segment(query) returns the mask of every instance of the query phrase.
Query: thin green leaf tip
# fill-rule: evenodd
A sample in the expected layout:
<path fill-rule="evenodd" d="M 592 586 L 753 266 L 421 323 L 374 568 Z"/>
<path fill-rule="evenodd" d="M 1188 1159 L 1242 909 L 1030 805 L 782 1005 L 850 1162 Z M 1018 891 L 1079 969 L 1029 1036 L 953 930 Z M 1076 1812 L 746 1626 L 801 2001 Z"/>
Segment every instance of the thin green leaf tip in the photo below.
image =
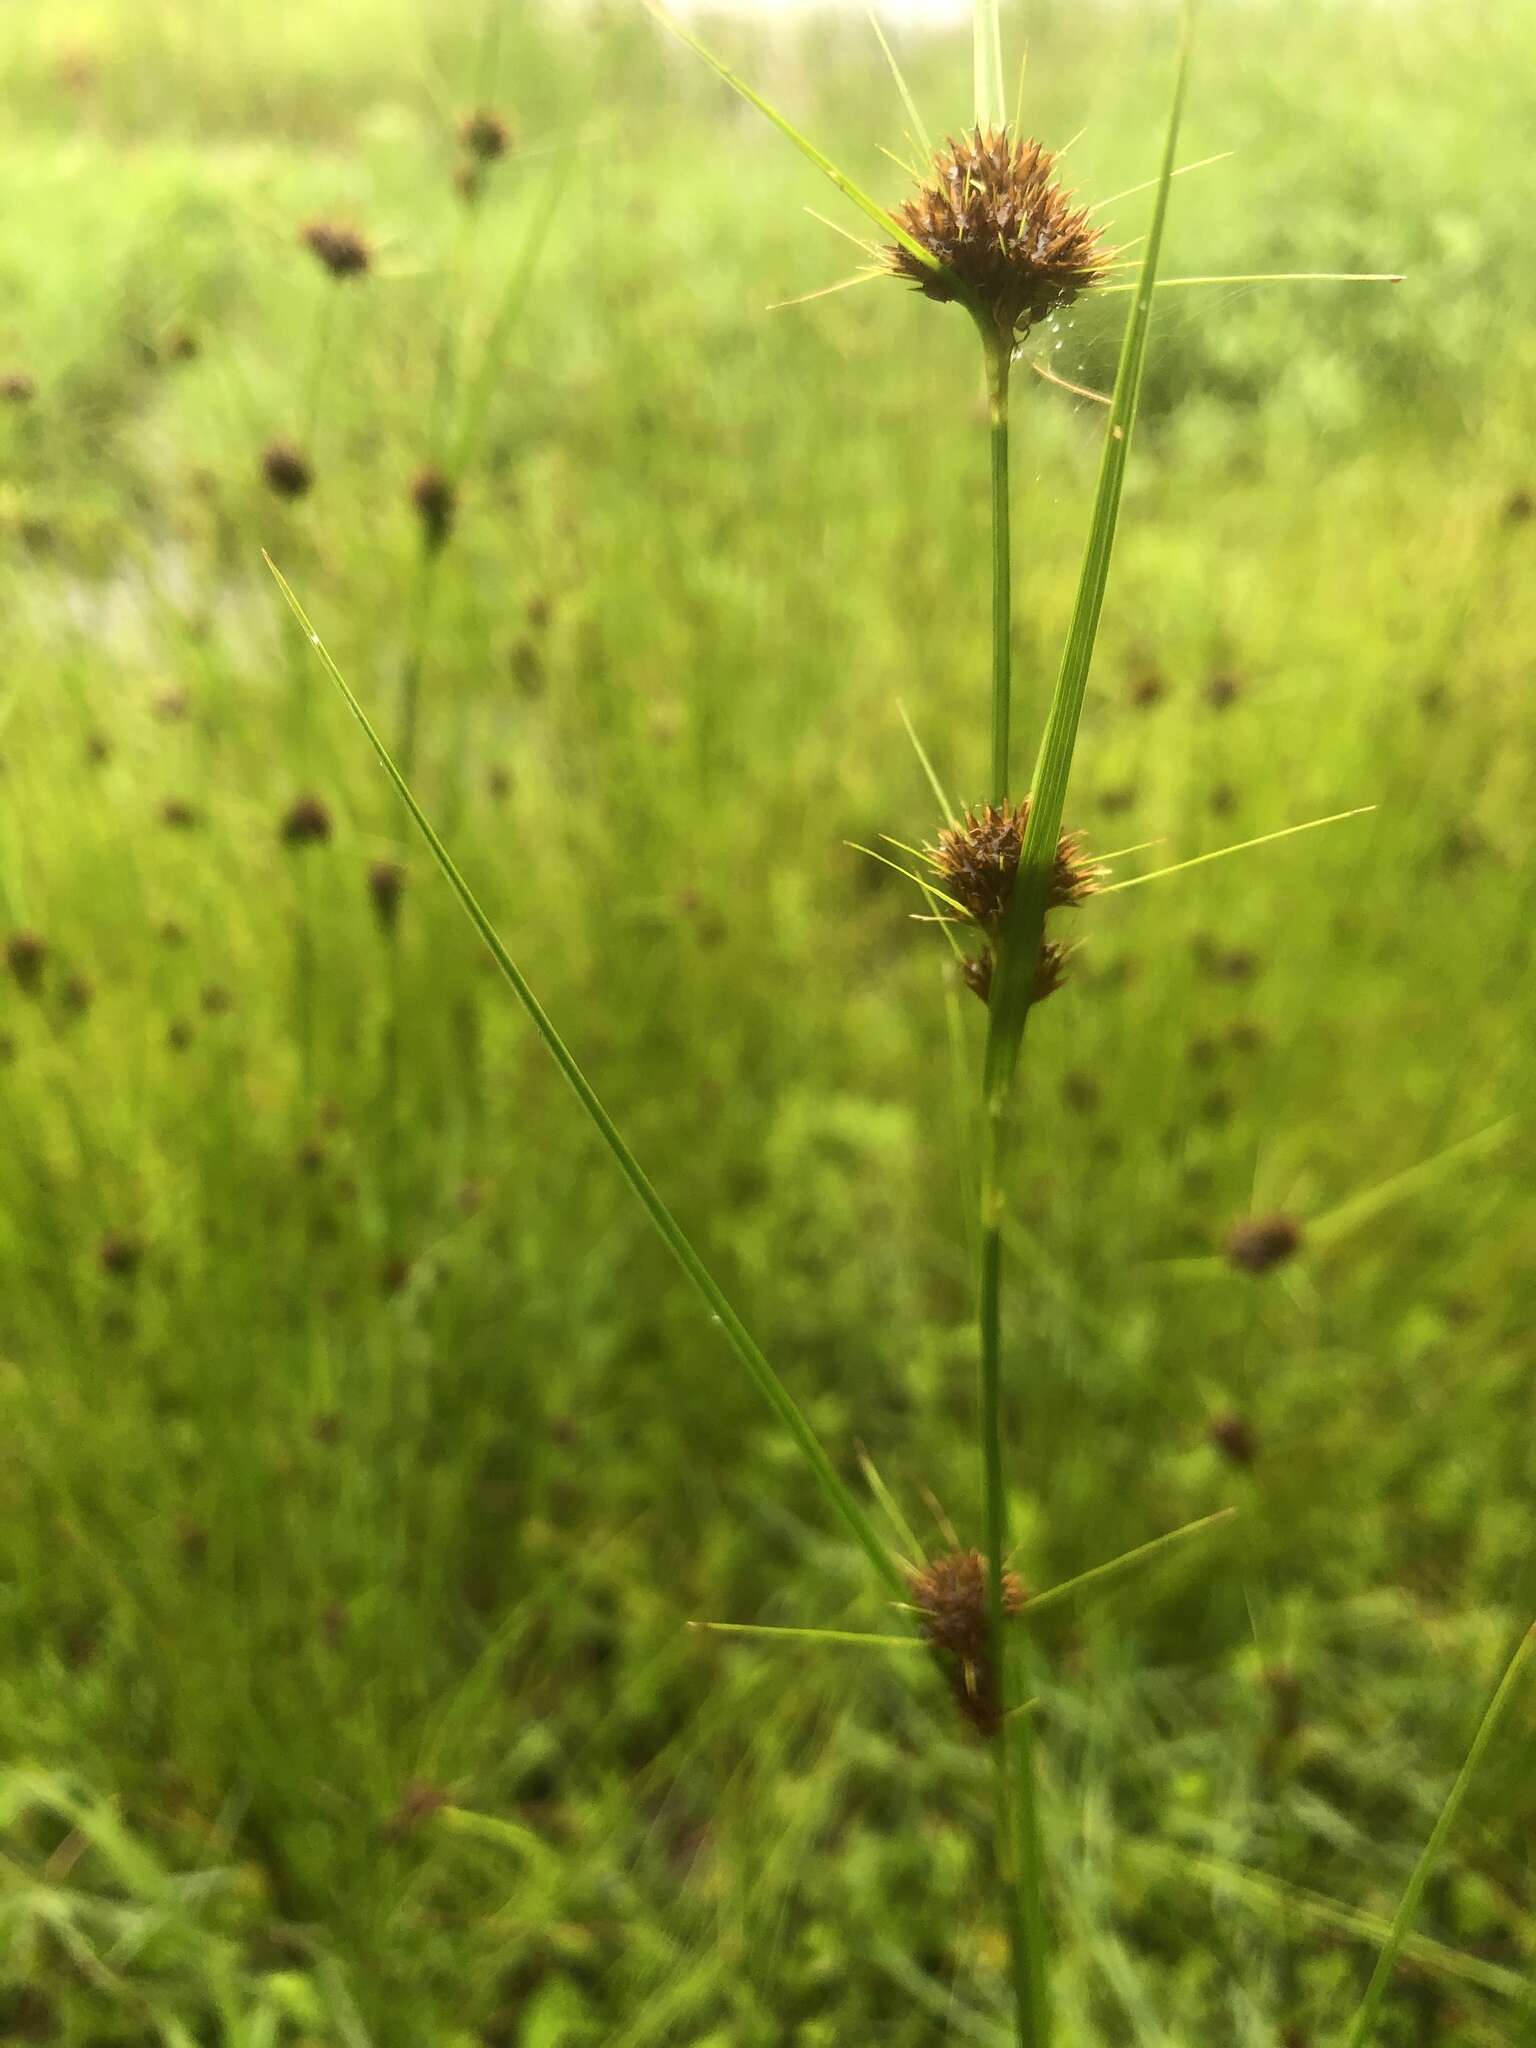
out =
<path fill-rule="evenodd" d="M 770 103 L 660 4 L 660 0 L 641 0 L 653 17 L 706 63 L 728 85 L 776 126 L 794 146 L 869 218 L 923 266 L 937 276 L 943 273 L 943 265 L 895 219 Z"/>

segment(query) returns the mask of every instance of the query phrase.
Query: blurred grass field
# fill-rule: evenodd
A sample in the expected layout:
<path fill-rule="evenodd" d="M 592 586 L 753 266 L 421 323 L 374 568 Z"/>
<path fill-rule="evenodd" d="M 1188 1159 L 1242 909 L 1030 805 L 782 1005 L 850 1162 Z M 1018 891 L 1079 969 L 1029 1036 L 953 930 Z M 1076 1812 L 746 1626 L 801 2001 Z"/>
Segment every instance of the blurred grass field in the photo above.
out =
<path fill-rule="evenodd" d="M 850 273 L 855 254 L 803 212 L 836 196 L 643 16 L 376 0 L 79 2 L 0 15 L 11 119 L 0 143 L 0 754 L 0 1549 L 0 2040 L 756 2048 L 1005 2040 L 1003 1947 L 975 1857 L 984 1763 L 911 1659 L 703 1637 L 690 1619 L 885 1626 L 841 1538 L 581 1123 L 280 609 L 265 546 L 387 733 L 422 649 L 418 787 L 511 947 L 641 1156 L 851 1475 L 862 1445 L 912 1521 L 977 1534 L 967 1125 L 950 1032 L 980 1033 L 900 880 L 850 849 L 937 826 L 897 701 L 960 799 L 985 778 L 986 428 L 965 324 L 882 282 L 768 313 Z M 1536 622 L 1536 292 L 1519 145 L 1536 115 L 1536 21 L 1479 11 L 1256 3 L 1206 9 L 1183 157 L 1232 156 L 1177 183 L 1164 273 L 1401 270 L 1400 286 L 1169 288 L 1159 300 L 1149 381 L 1069 815 L 1127 876 L 1356 805 L 1373 813 L 1108 898 L 1082 914 L 1079 967 L 1035 1023 L 1009 1318 L 1020 1570 L 1037 1589 L 1228 1504 L 1234 1523 L 1039 1630 L 1050 1677 L 1040 1705 L 1065 2040 L 1281 2048 L 1333 2040 L 1536 1589 L 1532 1560 L 1531 651 Z M 1393 1995 L 1382 2042 L 1474 2048 L 1531 2039 L 1536 1701 L 1521 1700 L 1477 1781 Z M 1165 9 L 1031 3 L 1024 125 L 1061 144 L 1087 197 L 1151 176 L 1172 40 Z M 1014 451 L 1026 759 L 1055 674 L 1102 430 L 1092 401 L 1021 377 Z M 901 102 L 861 20 L 768 28 L 728 18 L 710 38 L 885 199 L 900 194 Z M 464 432 L 459 527 L 425 586 L 410 479 Z M 958 33 L 899 45 L 930 126 L 967 118 L 970 50 Z M 1124 301 L 1105 297 L 1047 337 L 1060 376 L 1105 389 Z M 1279 1208 L 1310 1226 L 1299 1261 L 1256 1279 L 1219 1256 L 1234 1219 Z M 455 191 L 456 122 L 494 106 L 516 139 L 472 208 Z M 321 215 L 355 222 L 377 250 L 370 276 L 334 284 L 297 239 Z M 263 448 L 300 440 L 315 488 L 285 505 L 262 482 Z M 325 843 L 288 844 L 283 821 L 312 792 L 335 822 Z M 378 861 L 409 870 L 392 935 L 369 898 Z"/>

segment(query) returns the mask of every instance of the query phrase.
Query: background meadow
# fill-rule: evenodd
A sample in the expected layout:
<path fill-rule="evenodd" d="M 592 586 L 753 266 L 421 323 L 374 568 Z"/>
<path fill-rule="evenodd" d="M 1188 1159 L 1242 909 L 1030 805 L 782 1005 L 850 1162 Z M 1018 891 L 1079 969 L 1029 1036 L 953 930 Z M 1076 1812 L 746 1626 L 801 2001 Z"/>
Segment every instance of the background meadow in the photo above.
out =
<path fill-rule="evenodd" d="M 1005 2039 L 1003 1941 L 974 1862 L 982 1757 L 912 1659 L 703 1636 L 690 1620 L 885 1627 L 852 1552 L 672 1271 L 425 858 L 264 571 L 267 548 L 390 738 L 416 677 L 415 782 L 470 879 L 624 1130 L 852 1477 L 861 1445 L 925 1536 L 945 1513 L 976 1540 L 968 1103 L 955 1078 L 981 1027 L 902 882 L 848 845 L 929 838 L 938 822 L 898 702 L 959 799 L 985 785 L 985 418 L 966 324 L 883 282 L 769 312 L 852 271 L 828 187 L 640 12 L 349 0 L 78 2 L 0 15 L 9 118 L 0 146 L 0 1556 L 0 2039 L 78 2044 L 989 2044 Z M 1536 1593 L 1532 1560 L 1531 649 L 1536 620 L 1536 286 L 1519 147 L 1536 114 L 1536 26 L 1517 13 L 1235 1 L 1206 8 L 1181 158 L 1233 154 L 1175 185 L 1165 274 L 1401 270 L 1400 284 L 1165 290 L 1068 817 L 1128 876 L 1355 805 L 1374 812 L 1096 903 L 1071 982 L 1034 1020 L 1009 1311 L 1020 1571 L 1039 1588 L 1224 1505 L 1237 1519 L 1111 1592 L 1043 1620 L 1042 1740 L 1067 2041 L 1289 2047 L 1332 2038 Z M 1523 1698 L 1477 1780 L 1394 1992 L 1383 2042 L 1474 2047 L 1523 2040 L 1532 2010 L 1532 1715 Z M 1172 50 L 1166 9 L 1030 1 L 1025 113 L 1092 198 L 1152 176 Z M 1068 614 L 1102 431 L 1093 402 L 1021 374 L 1014 432 L 1019 718 L 1032 748 Z M 722 18 L 709 38 L 885 200 L 900 196 L 903 108 L 864 21 L 816 14 L 789 27 Z M 969 37 L 903 31 L 898 50 L 932 128 L 967 118 Z M 1107 389 L 1124 300 L 1102 299 L 1035 339 L 1062 378 Z M 1259 1277 L 1221 1257 L 1233 1220 L 1276 1209 L 1305 1223 L 1302 1255 Z M 362 230 L 370 271 L 334 281 L 299 239 L 317 217 Z M 494 108 L 513 141 L 466 202 L 460 122 Z M 459 485 L 456 528 L 434 554 L 411 489 L 428 464 Z M 301 450 L 313 488 L 283 500 L 262 471 L 274 441 Z"/>

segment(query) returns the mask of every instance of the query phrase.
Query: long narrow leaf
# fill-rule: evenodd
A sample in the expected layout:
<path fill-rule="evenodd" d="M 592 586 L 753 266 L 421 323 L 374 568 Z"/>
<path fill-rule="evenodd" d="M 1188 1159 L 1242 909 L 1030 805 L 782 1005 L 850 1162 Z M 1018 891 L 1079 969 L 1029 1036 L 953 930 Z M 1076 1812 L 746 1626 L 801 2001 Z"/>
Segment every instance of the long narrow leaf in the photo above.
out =
<path fill-rule="evenodd" d="M 1487 1708 L 1461 1768 L 1416 1865 L 1390 1927 L 1367 1991 L 1343 2042 L 1343 2048 L 1368 2048 L 1385 1992 L 1418 1911 L 1426 1887 L 1473 1778 L 1507 1708 L 1524 1667 L 1536 1647 L 1536 1624 L 1523 1637 Z"/>
<path fill-rule="evenodd" d="M 696 36 L 655 0 L 644 0 L 647 9 L 658 21 L 699 56 L 729 86 L 763 114 L 825 176 L 887 234 L 935 274 L 943 272 L 943 266 L 882 207 L 841 170 L 769 102 L 703 44 Z"/>
<path fill-rule="evenodd" d="M 762 1353 L 640 1165 L 515 963 L 437 834 L 287 582 L 269 556 L 263 556 L 288 605 L 365 736 L 454 894 L 658 1233 L 695 1288 L 761 1394 L 793 1438 L 829 1504 L 835 1508 L 883 1581 L 895 1590 L 904 1590 L 904 1580 L 865 1512 L 838 1474 L 803 1412 Z"/>
<path fill-rule="evenodd" d="M 1046 901 L 1084 698 L 1108 578 L 1131 435 L 1140 393 L 1152 307 L 1189 68 L 1193 8 L 1186 4 L 1176 77 L 1151 223 L 1143 263 L 1124 337 L 1075 607 L 1033 780 L 1030 812 L 991 1000 L 986 1059 L 988 1097 L 998 1103 L 1016 1069 L 1044 924 Z"/>
<path fill-rule="evenodd" d="M 1000 12 L 999 0 L 974 0 L 973 13 L 974 95 L 976 125 L 983 130 L 1002 127 L 1005 117 L 1002 70 Z"/>

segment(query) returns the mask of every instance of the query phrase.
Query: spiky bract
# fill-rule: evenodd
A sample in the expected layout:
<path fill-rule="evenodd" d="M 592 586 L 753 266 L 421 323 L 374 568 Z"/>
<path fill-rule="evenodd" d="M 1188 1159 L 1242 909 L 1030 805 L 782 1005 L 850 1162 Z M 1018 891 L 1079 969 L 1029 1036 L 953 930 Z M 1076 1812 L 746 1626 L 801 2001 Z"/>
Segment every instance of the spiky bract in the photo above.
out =
<path fill-rule="evenodd" d="M 1014 139 L 1006 126 L 949 138 L 935 156 L 916 194 L 896 209 L 895 219 L 943 268 L 935 273 L 907 248 L 894 244 L 885 252 L 892 273 L 917 285 L 930 299 L 966 304 L 1011 346 L 1037 323 L 1067 305 L 1105 276 L 1108 258 L 1100 232 L 1055 178 L 1056 155 L 1034 139 Z"/>

